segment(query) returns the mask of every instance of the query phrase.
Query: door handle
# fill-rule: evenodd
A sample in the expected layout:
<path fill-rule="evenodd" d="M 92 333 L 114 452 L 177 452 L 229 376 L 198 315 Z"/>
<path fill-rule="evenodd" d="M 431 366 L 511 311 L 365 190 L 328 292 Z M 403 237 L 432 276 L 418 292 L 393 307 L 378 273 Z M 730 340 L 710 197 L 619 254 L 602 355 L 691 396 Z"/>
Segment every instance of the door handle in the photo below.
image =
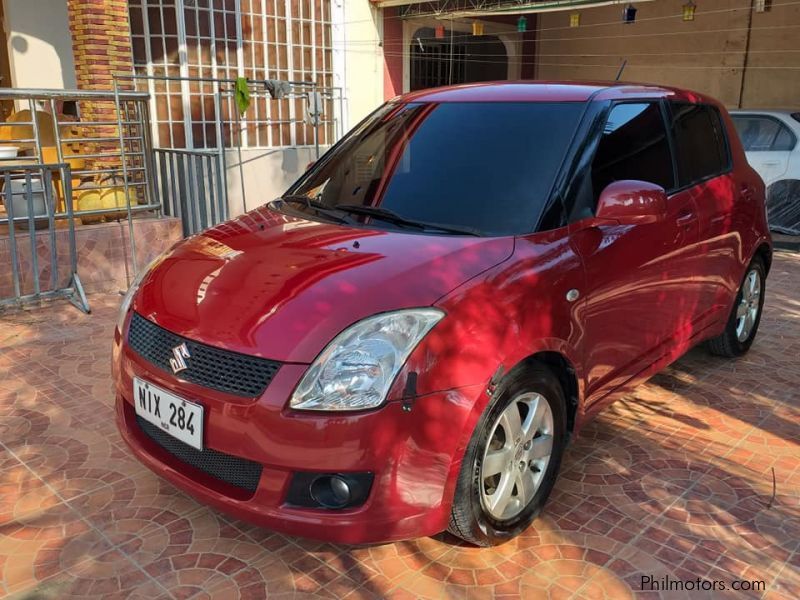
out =
<path fill-rule="evenodd" d="M 676 224 L 681 227 L 687 230 L 691 228 L 697 220 L 697 215 L 692 212 L 688 212 L 682 214 L 676 218 Z"/>
<path fill-rule="evenodd" d="M 740 193 L 743 199 L 747 200 L 751 200 L 753 196 L 754 189 L 748 184 L 745 183 L 740 186 Z"/>

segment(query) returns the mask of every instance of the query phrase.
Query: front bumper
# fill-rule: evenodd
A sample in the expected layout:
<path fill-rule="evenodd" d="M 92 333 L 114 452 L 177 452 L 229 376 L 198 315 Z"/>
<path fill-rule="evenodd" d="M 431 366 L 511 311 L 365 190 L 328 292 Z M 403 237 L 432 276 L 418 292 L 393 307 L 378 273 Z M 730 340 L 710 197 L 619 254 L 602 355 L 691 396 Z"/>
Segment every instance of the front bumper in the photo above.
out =
<path fill-rule="evenodd" d="M 306 366 L 285 363 L 260 399 L 251 400 L 230 396 L 175 379 L 127 350 L 117 339 L 114 349 L 117 423 L 122 436 L 137 458 L 156 473 L 198 499 L 233 516 L 283 533 L 343 543 L 362 543 L 392 541 L 434 534 L 447 528 L 455 483 L 469 434 L 473 406 L 483 387 L 473 386 L 417 397 L 411 411 L 404 411 L 400 402 L 389 402 L 380 409 L 366 412 L 338 414 L 302 413 L 285 409 L 285 404 Z M 137 423 L 132 402 L 132 379 L 134 375 L 205 406 L 204 445 L 219 452 L 258 462 L 264 467 L 254 494 L 228 485 L 182 462 L 148 437 Z M 369 497 L 361 507 L 335 510 L 287 506 L 286 496 L 293 473 L 306 472 L 370 472 L 374 477 Z"/>

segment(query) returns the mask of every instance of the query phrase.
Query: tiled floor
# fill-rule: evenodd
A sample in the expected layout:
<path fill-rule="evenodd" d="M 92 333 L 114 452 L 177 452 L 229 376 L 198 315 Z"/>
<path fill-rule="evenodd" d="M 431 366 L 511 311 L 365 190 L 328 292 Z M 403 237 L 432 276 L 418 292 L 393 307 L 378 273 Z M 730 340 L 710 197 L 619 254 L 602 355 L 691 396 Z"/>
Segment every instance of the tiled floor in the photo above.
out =
<path fill-rule="evenodd" d="M 768 282 L 767 307 L 758 340 L 748 357 L 735 362 L 709 357 L 700 348 L 608 410 L 570 447 L 561 477 L 545 513 L 523 537 L 493 550 L 466 548 L 448 535 L 374 547 L 346 547 L 284 537 L 228 518 L 198 504 L 151 474 L 128 456 L 113 424 L 109 374 L 109 349 L 118 296 L 92 296 L 93 315 L 86 317 L 65 303 L 37 310 L 0 315 L 0 595 L 40 598 L 275 598 L 294 597 L 405 598 L 576 597 L 620 599 L 642 594 L 642 578 L 684 580 L 765 580 L 767 592 L 714 592 L 712 596 L 800 599 L 800 254 L 779 253 Z M 696 592 L 665 592 L 663 598 L 704 597 Z"/>

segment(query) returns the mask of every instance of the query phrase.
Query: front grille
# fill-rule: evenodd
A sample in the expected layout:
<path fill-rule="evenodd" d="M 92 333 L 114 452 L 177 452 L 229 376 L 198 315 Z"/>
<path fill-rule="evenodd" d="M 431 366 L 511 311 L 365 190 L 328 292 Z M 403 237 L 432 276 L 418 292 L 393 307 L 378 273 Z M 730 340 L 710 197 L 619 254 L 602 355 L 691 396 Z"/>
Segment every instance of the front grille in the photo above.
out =
<path fill-rule="evenodd" d="M 188 368 L 180 372 L 177 377 L 208 388 L 243 397 L 257 397 L 262 394 L 277 372 L 280 366 L 278 362 L 221 349 L 192 341 L 162 328 L 149 320 L 134 312 L 132 317 L 128 335 L 129 347 L 143 358 L 157 367 L 172 374 L 170 360 L 173 356 L 173 348 L 185 342 L 189 351 Z"/>
<path fill-rule="evenodd" d="M 136 420 L 143 433 L 166 451 L 181 461 L 207 474 L 212 477 L 253 494 L 257 490 L 263 467 L 259 463 L 227 454 L 208 448 L 200 451 L 171 436 L 149 422 L 137 415 Z"/>

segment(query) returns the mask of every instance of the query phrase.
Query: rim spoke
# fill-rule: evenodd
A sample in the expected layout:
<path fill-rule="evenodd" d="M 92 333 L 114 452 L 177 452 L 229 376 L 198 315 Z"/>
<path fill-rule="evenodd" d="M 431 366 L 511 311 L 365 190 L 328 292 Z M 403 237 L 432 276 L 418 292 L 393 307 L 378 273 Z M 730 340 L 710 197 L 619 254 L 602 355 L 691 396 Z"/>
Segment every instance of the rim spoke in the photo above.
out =
<path fill-rule="evenodd" d="M 736 312 L 736 319 L 740 319 L 746 315 L 748 308 L 748 307 L 747 303 L 743 301 L 738 306 Z"/>
<path fill-rule="evenodd" d="M 528 469 L 523 471 L 517 470 L 516 484 L 518 494 L 516 498 L 519 501 L 521 506 L 525 506 L 532 498 L 536 491 L 536 487 L 533 475 Z"/>
<path fill-rule="evenodd" d="M 513 440 L 520 437 L 522 432 L 522 426 L 519 413 L 519 410 L 516 402 L 512 402 L 509 406 L 503 413 L 500 420 L 500 423 L 506 434 L 507 443 L 513 443 Z"/>
<path fill-rule="evenodd" d="M 552 435 L 545 434 L 531 440 L 531 447 L 528 451 L 528 456 L 530 460 L 539 460 L 547 457 L 552 454 L 553 439 Z"/>
<path fill-rule="evenodd" d="M 488 452 L 485 457 L 481 467 L 482 471 L 482 476 L 484 479 L 503 472 L 507 469 L 512 456 L 510 449 L 505 447 L 498 450 Z"/>
<path fill-rule="evenodd" d="M 489 498 L 489 507 L 492 512 L 497 515 L 501 515 L 505 510 L 511 499 L 515 481 L 515 477 L 513 473 L 504 473 L 501 478 L 497 488 Z"/>
<path fill-rule="evenodd" d="M 739 341 L 744 342 L 747 338 L 749 334 L 750 329 L 749 318 L 749 311 L 743 318 L 741 322 L 740 328 L 737 328 L 738 336 Z"/>
<path fill-rule="evenodd" d="M 757 273 L 754 271 L 750 273 L 749 282 L 749 298 L 752 298 L 756 290 L 758 277 Z"/>
<path fill-rule="evenodd" d="M 523 429 L 523 435 L 525 439 L 531 437 L 534 433 L 540 429 L 546 409 L 545 405 L 547 401 L 542 397 L 537 395 L 535 403 L 529 410 Z"/>
<path fill-rule="evenodd" d="M 748 312 L 746 317 L 745 324 L 746 333 L 749 334 L 755 322 L 755 310 L 750 309 Z"/>

